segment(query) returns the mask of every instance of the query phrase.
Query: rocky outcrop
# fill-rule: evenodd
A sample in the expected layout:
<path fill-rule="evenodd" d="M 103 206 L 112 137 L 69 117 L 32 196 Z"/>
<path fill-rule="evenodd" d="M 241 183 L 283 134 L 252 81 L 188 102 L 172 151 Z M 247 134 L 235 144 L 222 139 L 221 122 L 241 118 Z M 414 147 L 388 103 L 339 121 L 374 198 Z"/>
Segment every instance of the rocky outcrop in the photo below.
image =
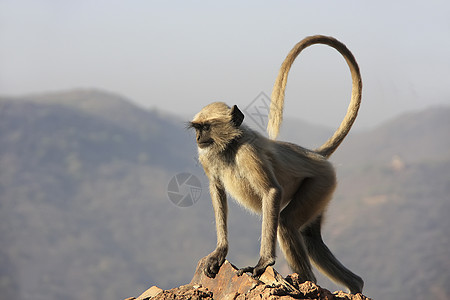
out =
<path fill-rule="evenodd" d="M 268 267 L 258 280 L 246 274 L 239 276 L 237 274 L 237 268 L 227 261 L 222 266 L 219 272 L 214 279 L 209 278 L 205 276 L 201 268 L 203 261 L 201 260 L 198 264 L 197 269 L 192 280 L 189 284 L 185 285 L 169 290 L 163 290 L 155 286 L 150 288 L 137 298 L 129 298 L 126 300 L 159 300 L 166 299 L 181 300 L 190 299 L 195 300 L 205 299 L 228 300 L 260 299 L 283 300 L 295 299 L 338 300 L 363 300 L 370 299 L 361 294 L 352 295 L 341 291 L 333 293 L 316 285 L 309 281 L 303 282 L 297 273 L 292 274 L 284 278 L 271 267 Z"/>

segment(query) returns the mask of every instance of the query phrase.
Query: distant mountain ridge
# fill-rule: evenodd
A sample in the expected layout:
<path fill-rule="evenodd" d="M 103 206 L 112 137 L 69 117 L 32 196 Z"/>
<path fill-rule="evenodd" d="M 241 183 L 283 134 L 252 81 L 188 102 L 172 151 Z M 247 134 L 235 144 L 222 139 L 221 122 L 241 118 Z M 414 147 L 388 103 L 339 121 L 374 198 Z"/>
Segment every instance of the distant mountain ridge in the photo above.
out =
<path fill-rule="evenodd" d="M 20 114 L 24 115 L 27 121 L 23 126 L 30 125 L 24 130 L 40 130 L 40 134 L 49 133 L 60 134 L 60 138 L 67 139 L 66 145 L 74 145 L 71 141 L 75 130 L 79 129 L 77 138 L 95 147 L 85 152 L 98 157 L 91 158 L 102 160 L 102 153 L 113 153 L 107 149 L 116 149 L 112 152 L 121 153 L 126 156 L 134 152 L 135 159 L 141 154 L 141 160 L 149 160 L 157 163 L 172 155 L 173 167 L 182 166 L 185 159 L 184 153 L 177 152 L 178 144 L 185 144 L 192 141 L 187 134 L 179 130 L 183 123 L 174 117 L 168 119 L 156 112 L 142 109 L 132 104 L 125 98 L 96 90 L 74 90 L 65 92 L 11 98 L 7 97 L 0 97 L 0 102 L 3 114 L 7 114 L 3 122 L 10 120 L 20 120 Z M 3 124 L 5 129 L 16 128 L 19 123 L 14 124 Z M 189 157 L 193 156 L 195 152 L 191 151 Z M 62 132 L 65 127 L 66 132 Z"/>
<path fill-rule="evenodd" d="M 34 96 L 0 98 L 0 298 L 33 299 L 65 298 L 69 300 L 92 298 L 99 299 L 124 298 L 152 285 L 167 289 L 187 283 L 199 259 L 215 247 L 214 219 L 209 197 L 207 180 L 196 159 L 196 148 L 193 133 L 185 130 L 183 120 L 173 116 L 143 109 L 128 102 L 126 98 L 95 90 L 74 90 Z M 339 184 L 324 226 L 325 241 L 342 262 L 365 279 L 365 294 L 375 299 L 445 298 L 449 293 L 450 269 L 450 220 L 447 215 L 450 210 L 450 107 L 435 107 L 423 111 L 404 114 L 376 128 L 361 132 L 352 132 L 332 157 L 337 169 Z M 256 262 L 260 241 L 260 219 L 245 212 L 230 200 L 229 229 L 231 249 L 227 258 L 240 266 L 252 265 Z M 197 176 L 202 184 L 201 198 L 193 207 L 179 208 L 168 200 L 167 192 L 169 180 L 182 171 Z M 282 129 L 282 139 L 313 147 L 330 137 L 327 129 L 287 120 Z M 280 255 L 275 269 L 287 273 L 286 265 Z M 319 276 L 319 284 L 330 289 L 333 285 Z"/>
<path fill-rule="evenodd" d="M 172 115 L 170 119 L 165 120 L 163 115 L 154 110 L 147 110 L 139 107 L 126 98 L 109 92 L 96 89 L 75 89 L 73 90 L 39 94 L 33 95 L 27 95 L 20 97 L 0 97 L 0 100 L 9 100 L 29 102 L 40 104 L 48 104 L 61 105 L 72 108 L 91 115 L 114 122 L 119 126 L 126 126 L 130 129 L 135 130 L 148 130 L 152 128 L 155 130 L 160 128 L 159 123 L 164 123 L 165 121 L 171 125 L 176 123 L 176 117 Z"/>
<path fill-rule="evenodd" d="M 378 162 L 389 160 L 396 155 L 409 162 L 416 162 L 424 160 L 443 161 L 450 159 L 450 107 L 446 106 L 435 106 L 421 111 L 405 113 L 390 121 L 374 129 L 352 135 L 343 143 L 341 148 L 336 152 L 336 156 L 348 162 L 352 162 L 356 164 L 364 163 L 367 158 L 367 153 L 372 153 L 371 161 Z M 345 155 L 352 152 L 350 156 Z"/>

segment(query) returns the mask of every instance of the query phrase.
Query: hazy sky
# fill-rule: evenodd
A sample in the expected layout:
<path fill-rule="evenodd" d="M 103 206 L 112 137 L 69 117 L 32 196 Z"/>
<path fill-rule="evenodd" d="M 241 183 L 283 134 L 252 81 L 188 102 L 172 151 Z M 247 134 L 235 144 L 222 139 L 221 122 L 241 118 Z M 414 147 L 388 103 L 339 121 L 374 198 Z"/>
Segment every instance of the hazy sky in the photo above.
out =
<path fill-rule="evenodd" d="M 0 0 L 0 95 L 14 95 L 77 88 L 98 88 L 118 93 L 145 107 L 152 107 L 189 117 L 209 102 L 218 100 L 245 107 L 262 92 L 269 95 L 280 65 L 293 45 L 305 36 L 319 34 L 336 36 L 350 48 L 359 63 L 363 77 L 363 101 L 357 127 L 373 126 L 404 111 L 423 108 L 435 104 L 450 104 L 450 1 L 221 1 L 126 1 Z M 321 46 L 314 46 L 304 51 L 296 62 L 289 77 L 285 115 L 298 117 L 319 124 L 337 126 L 346 110 L 350 95 L 350 74 L 345 62 L 335 50 Z"/>

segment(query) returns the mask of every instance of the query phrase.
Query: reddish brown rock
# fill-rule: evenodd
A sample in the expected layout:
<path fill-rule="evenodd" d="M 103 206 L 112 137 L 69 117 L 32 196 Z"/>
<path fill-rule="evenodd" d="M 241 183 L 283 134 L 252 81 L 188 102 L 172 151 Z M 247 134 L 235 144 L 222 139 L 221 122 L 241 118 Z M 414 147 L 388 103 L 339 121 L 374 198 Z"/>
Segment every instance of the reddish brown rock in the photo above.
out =
<path fill-rule="evenodd" d="M 160 300 L 164 299 L 177 300 L 200 300 L 204 299 L 229 300 L 263 299 L 278 300 L 305 299 L 320 300 L 371 300 L 362 294 L 352 295 L 341 291 L 333 293 L 309 281 L 304 282 L 298 274 L 292 274 L 284 278 L 271 267 L 267 268 L 264 274 L 260 276 L 259 280 L 253 278 L 246 273 L 241 276 L 237 276 L 237 269 L 226 260 L 219 272 L 214 279 L 209 278 L 204 274 L 202 269 L 203 261 L 201 260 L 198 264 L 195 274 L 190 284 L 169 290 L 164 291 L 154 286 L 143 293 L 137 300 Z"/>
<path fill-rule="evenodd" d="M 197 269 L 191 282 L 191 284 L 199 284 L 213 292 L 215 299 L 235 299 L 238 295 L 247 293 L 261 283 L 261 282 L 246 274 L 237 277 L 237 269 L 232 264 L 227 261 L 224 262 L 219 272 L 214 279 L 207 277 L 202 270 L 203 260 L 200 260 L 197 266 Z"/>
<path fill-rule="evenodd" d="M 219 299 L 217 298 L 213 298 L 213 293 L 205 288 L 197 285 L 188 285 L 180 286 L 180 287 L 165 291 L 164 291 L 153 297 L 149 299 L 156 300 L 168 300 L 166 299 L 173 300 L 199 300 L 203 299 L 208 300 Z"/>

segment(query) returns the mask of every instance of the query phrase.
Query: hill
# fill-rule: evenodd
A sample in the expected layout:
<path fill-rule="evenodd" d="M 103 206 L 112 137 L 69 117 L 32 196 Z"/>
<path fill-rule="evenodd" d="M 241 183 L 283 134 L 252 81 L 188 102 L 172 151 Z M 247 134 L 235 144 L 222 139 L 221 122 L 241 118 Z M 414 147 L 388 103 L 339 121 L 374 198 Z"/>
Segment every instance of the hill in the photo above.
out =
<path fill-rule="evenodd" d="M 196 150 L 192 132 L 185 131 L 183 121 L 174 116 L 139 108 L 122 97 L 95 90 L 75 90 L 64 92 L 21 97 L 0 97 L 0 299 L 87 299 L 121 299 L 137 294 L 153 284 L 166 290 L 189 282 L 197 261 L 215 247 L 214 221 L 207 188 L 208 182 L 196 160 Z M 450 107 L 440 107 L 403 115 L 373 130 L 351 134 L 332 158 L 337 167 L 339 186 L 329 211 L 324 230 L 326 243 L 346 265 L 365 279 L 365 294 L 375 299 L 448 298 L 450 274 L 449 196 L 450 192 Z M 258 256 L 260 228 L 259 219 L 231 203 L 229 226 L 231 248 L 227 259 L 239 266 L 253 265 Z M 173 204 L 168 197 L 171 179 L 184 171 L 199 178 L 201 196 L 193 206 L 182 208 Z M 302 143 L 319 144 L 327 130 L 296 121 L 286 123 L 283 134 L 289 140 L 303 139 Z M 280 254 L 276 269 L 287 274 L 288 270 Z M 340 289 L 321 277 L 318 282 L 323 287 Z M 312 131 L 321 137 L 307 136 Z M 300 132 L 298 126 L 311 129 Z"/>
<path fill-rule="evenodd" d="M 343 159 L 346 163 L 363 164 L 367 159 L 367 153 L 371 154 L 370 163 L 378 163 L 392 160 L 394 155 L 408 162 L 435 161 L 446 161 L 450 159 L 450 135 L 448 130 L 450 127 L 450 107 L 445 107 L 436 106 L 420 111 L 407 113 L 389 121 L 379 127 L 366 132 L 351 135 L 340 150 L 338 156 Z"/>
<path fill-rule="evenodd" d="M 170 176 L 192 164 L 196 149 L 185 145 L 193 142 L 183 129 L 184 124 L 173 116 L 171 121 L 155 112 L 142 110 L 115 96 L 111 99 L 114 107 L 108 107 L 109 95 L 96 91 L 72 91 L 59 94 L 60 101 L 52 100 L 58 98 L 57 94 L 51 95 L 52 102 L 41 96 L 32 100 L 3 97 L 0 101 L 0 221 L 0 242 L 3 260 L 0 269 L 6 273 L 2 275 L 2 297 L 14 293 L 16 299 L 62 297 L 72 299 L 87 297 L 100 298 L 125 294 L 125 290 L 134 291 L 142 280 L 152 280 L 151 271 L 155 270 L 153 263 L 147 262 L 158 256 L 147 257 L 156 241 L 148 242 L 153 236 L 158 236 L 163 226 L 160 218 L 170 206 L 165 189 Z M 134 251 L 140 246 L 142 256 Z"/>

